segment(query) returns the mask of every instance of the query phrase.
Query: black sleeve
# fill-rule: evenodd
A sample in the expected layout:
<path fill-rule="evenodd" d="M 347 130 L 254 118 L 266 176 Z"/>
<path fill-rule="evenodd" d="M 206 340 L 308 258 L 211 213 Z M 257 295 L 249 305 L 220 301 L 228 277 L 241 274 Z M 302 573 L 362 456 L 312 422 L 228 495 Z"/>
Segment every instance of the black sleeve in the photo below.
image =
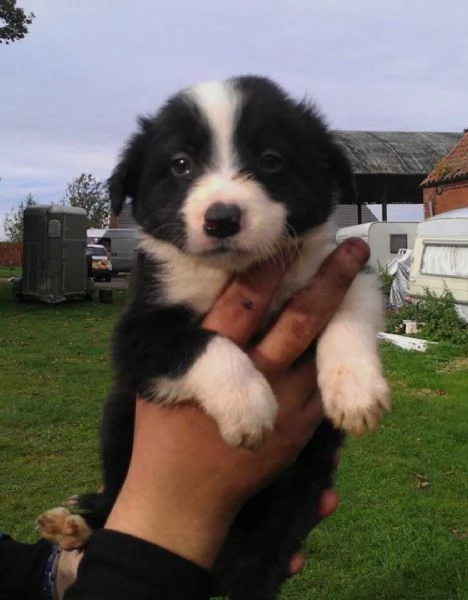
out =
<path fill-rule="evenodd" d="M 208 600 L 211 589 L 211 578 L 209 572 L 191 562 L 164 549 L 137 538 L 117 532 L 103 529 L 93 532 L 79 567 L 77 581 L 69 588 L 63 600 L 129 600 Z"/>
<path fill-rule="evenodd" d="M 34 544 L 27 544 L 15 541 L 8 536 L 0 534 L 0 600 L 45 600 L 44 588 L 46 567 L 53 549 L 51 544 L 43 539 Z"/>

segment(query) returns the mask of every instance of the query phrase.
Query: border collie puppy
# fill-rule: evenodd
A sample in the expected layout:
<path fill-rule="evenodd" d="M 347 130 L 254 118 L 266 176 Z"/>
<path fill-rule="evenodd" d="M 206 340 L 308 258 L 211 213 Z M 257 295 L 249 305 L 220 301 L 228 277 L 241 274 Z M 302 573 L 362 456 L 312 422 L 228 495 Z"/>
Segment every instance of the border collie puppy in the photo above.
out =
<path fill-rule="evenodd" d="M 85 519 L 58 508 L 40 517 L 39 527 L 45 537 L 52 538 L 58 522 L 77 531 L 76 539 L 67 547 L 82 545 L 92 527 L 101 527 L 125 478 L 131 456 L 135 395 L 160 404 L 196 400 L 216 422 L 227 444 L 257 449 L 273 429 L 278 406 L 269 383 L 240 348 L 217 333 L 201 329 L 200 322 L 232 276 L 293 246 L 299 250 L 272 305 L 270 317 L 306 284 L 335 243 L 330 225 L 335 202 L 354 198 L 354 185 L 350 166 L 315 107 L 306 102 L 294 100 L 273 82 L 263 77 L 245 76 L 193 86 L 172 97 L 155 116 L 140 118 L 138 131 L 131 137 L 110 180 L 111 207 L 117 215 L 128 198 L 142 234 L 132 279 L 130 301 L 116 328 L 113 347 L 114 385 L 104 411 L 102 429 L 104 492 L 77 500 Z M 233 600 L 274 600 L 287 574 L 288 563 L 316 521 L 315 507 L 321 490 L 331 484 L 334 451 L 341 443 L 341 429 L 357 434 L 376 426 L 382 409 L 389 409 L 388 387 L 382 375 L 376 336 L 381 320 L 382 304 L 376 276 L 365 269 L 354 281 L 339 310 L 320 337 L 316 347 L 318 382 L 327 418 L 296 462 L 273 484 L 249 502 L 238 517 L 214 570 L 218 587 Z"/>

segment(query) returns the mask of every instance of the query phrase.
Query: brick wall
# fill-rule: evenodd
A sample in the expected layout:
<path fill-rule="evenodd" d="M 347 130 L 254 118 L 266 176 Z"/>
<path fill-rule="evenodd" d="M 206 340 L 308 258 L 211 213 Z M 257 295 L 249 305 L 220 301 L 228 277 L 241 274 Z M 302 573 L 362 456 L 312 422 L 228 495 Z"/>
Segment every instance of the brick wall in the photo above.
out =
<path fill-rule="evenodd" d="M 22 266 L 22 243 L 0 242 L 0 266 L 4 266 L 8 267 L 15 266 Z"/>
<path fill-rule="evenodd" d="M 431 214 L 430 206 L 432 202 L 432 215 L 434 215 L 461 208 L 468 207 L 468 179 L 465 181 L 441 185 L 436 187 L 425 188 L 423 191 L 424 213 L 424 218 L 429 218 Z"/>

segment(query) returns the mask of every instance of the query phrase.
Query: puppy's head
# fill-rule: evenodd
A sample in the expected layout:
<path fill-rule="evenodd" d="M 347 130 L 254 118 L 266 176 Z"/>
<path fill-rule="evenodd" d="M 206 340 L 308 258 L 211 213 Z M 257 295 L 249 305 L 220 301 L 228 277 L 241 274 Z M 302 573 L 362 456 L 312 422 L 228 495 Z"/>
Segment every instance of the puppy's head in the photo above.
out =
<path fill-rule="evenodd" d="M 240 268 L 271 255 L 295 238 L 326 222 L 338 197 L 345 196 L 348 202 L 354 198 L 353 177 L 348 163 L 314 106 L 293 100 L 269 79 L 248 76 L 197 85 L 172 97 L 153 118 L 140 118 L 139 130 L 130 140 L 110 180 L 110 191 L 113 211 L 118 215 L 126 198 L 131 200 L 135 219 L 146 234 L 173 244 L 182 251 L 214 264 Z"/>

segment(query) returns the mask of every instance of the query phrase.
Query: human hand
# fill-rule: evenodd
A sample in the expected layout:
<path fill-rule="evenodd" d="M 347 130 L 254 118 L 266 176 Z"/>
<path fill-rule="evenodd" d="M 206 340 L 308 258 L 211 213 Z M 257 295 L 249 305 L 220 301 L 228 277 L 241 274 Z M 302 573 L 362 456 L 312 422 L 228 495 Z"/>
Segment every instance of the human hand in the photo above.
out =
<path fill-rule="evenodd" d="M 275 430 L 266 445 L 259 452 L 230 448 L 221 438 L 215 423 L 195 405 L 166 407 L 137 400 L 133 454 L 126 480 L 105 527 L 133 535 L 164 547 L 202 566 L 210 568 L 238 511 L 250 496 L 267 484 L 292 462 L 311 437 L 322 417 L 313 362 L 309 361 L 292 370 L 292 365 L 307 349 L 334 314 L 352 281 L 368 259 L 368 247 L 358 240 L 347 240 L 328 257 L 308 286 L 291 300 L 273 327 L 249 353 L 255 365 L 268 378 L 277 398 L 279 409 Z M 285 264 L 260 266 L 233 282 L 221 296 L 204 320 L 204 327 L 218 332 L 245 348 L 263 316 L 284 274 Z"/>

